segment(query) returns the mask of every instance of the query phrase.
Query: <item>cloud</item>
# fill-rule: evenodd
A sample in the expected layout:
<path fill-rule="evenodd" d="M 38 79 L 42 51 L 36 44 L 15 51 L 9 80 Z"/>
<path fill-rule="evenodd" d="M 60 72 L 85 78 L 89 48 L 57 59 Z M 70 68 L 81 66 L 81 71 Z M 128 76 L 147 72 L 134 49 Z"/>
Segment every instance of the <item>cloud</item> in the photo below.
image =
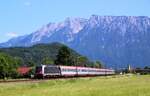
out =
<path fill-rule="evenodd" d="M 27 1 L 23 3 L 25 4 L 23 5 L 27 6 L 31 6 L 31 2 Z"/>
<path fill-rule="evenodd" d="M 15 32 L 10 32 L 5 34 L 7 35 L 5 36 L 12 37 L 16 37 L 20 35 Z"/>

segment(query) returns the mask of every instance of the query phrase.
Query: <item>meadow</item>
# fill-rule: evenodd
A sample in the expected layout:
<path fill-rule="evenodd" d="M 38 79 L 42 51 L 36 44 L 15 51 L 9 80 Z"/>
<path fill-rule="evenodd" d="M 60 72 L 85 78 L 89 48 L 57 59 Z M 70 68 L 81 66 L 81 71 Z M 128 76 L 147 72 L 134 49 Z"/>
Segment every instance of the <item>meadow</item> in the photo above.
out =
<path fill-rule="evenodd" d="M 10 83 L 0 83 L 0 96 L 150 96 L 150 75 L 142 75 L 144 76 L 138 75 L 130 75 L 128 76 L 111 76 L 103 77 L 79 78 L 75 78 L 63 80 L 64 79 L 58 80 L 53 80 L 38 82 L 28 82 Z"/>

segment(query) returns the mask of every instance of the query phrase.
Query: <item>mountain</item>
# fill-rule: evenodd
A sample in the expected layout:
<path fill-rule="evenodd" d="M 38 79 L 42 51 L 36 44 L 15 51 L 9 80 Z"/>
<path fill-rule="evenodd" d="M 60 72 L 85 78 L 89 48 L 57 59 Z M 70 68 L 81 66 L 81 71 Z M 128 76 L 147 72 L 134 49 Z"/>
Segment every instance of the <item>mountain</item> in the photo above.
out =
<path fill-rule="evenodd" d="M 0 47 L 5 47 L 22 46 L 30 46 L 38 43 L 42 43 L 59 42 L 66 43 L 66 42 L 68 43 L 74 40 L 75 35 L 77 35 L 80 30 L 85 26 L 86 20 L 81 18 L 77 18 L 73 19 L 71 18 L 67 18 L 64 22 L 56 23 L 50 23 L 44 26 L 38 30 L 28 35 L 18 37 L 11 39 L 8 41 L 4 43 L 0 44 Z"/>
<path fill-rule="evenodd" d="M 43 60 L 50 59 L 47 61 L 51 60 L 53 62 L 56 58 L 57 53 L 58 55 L 58 51 L 62 46 L 66 46 L 64 44 L 56 43 L 52 43 L 50 44 L 39 44 L 29 47 L 18 47 L 4 48 L 0 48 L 0 53 L 4 53 L 9 55 L 15 58 L 19 58 L 18 59 L 23 66 L 26 65 L 26 66 L 30 66 L 30 64 L 35 64 L 37 65 L 42 64 Z M 69 48 L 68 49 L 70 50 L 72 58 L 79 56 L 82 56 L 79 54 L 75 51 Z"/>
<path fill-rule="evenodd" d="M 150 61 L 150 18 L 145 16 L 102 16 L 92 15 L 89 19 L 79 18 L 67 18 L 64 22 L 56 23 L 50 23 L 44 26 L 40 29 L 28 35 L 24 36 L 22 36 L 11 39 L 7 42 L 0 44 L 0 47 L 26 46 L 30 46 L 39 43 L 61 42 L 62 43 L 67 45 L 75 50 L 80 53 L 89 57 L 90 59 L 95 60 L 100 60 L 106 64 L 106 66 L 111 67 L 118 68 L 125 67 L 129 64 L 134 67 L 139 67 L 150 66 L 149 59 Z"/>

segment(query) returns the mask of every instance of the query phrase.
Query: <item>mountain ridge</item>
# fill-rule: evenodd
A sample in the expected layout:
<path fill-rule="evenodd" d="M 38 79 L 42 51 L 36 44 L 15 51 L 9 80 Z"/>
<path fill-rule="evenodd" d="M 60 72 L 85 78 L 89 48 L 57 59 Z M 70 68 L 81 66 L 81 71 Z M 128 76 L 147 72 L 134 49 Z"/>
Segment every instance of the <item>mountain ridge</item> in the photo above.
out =
<path fill-rule="evenodd" d="M 74 49 L 78 52 L 82 54 L 87 56 L 93 60 L 101 60 L 109 66 L 114 67 L 124 67 L 128 65 L 126 64 L 130 64 L 135 67 L 142 67 L 148 65 L 149 67 L 150 53 L 150 49 L 149 51 L 150 45 L 149 41 L 150 39 L 150 18 L 146 16 L 104 16 L 92 15 L 89 19 L 79 18 L 67 18 L 64 22 L 56 23 L 50 23 L 46 25 L 38 30 L 28 35 L 9 40 L 8 42 L 1 44 L 0 45 L 2 47 L 23 46 L 31 46 L 35 44 L 41 43 L 45 43 L 58 42 L 65 44 Z"/>

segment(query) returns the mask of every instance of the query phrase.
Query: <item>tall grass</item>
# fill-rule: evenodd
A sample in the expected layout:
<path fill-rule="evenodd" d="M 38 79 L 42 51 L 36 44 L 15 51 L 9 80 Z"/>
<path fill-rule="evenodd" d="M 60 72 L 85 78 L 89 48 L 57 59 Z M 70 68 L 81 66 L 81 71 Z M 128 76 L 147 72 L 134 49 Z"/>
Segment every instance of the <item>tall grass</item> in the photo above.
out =
<path fill-rule="evenodd" d="M 1 83 L 0 86 L 0 96 L 150 96 L 150 76 L 148 75 L 146 76 L 117 76 L 103 77 L 81 78 L 62 80 L 55 80 L 47 81 L 36 83 L 11 83 L 5 84 L 7 83 Z"/>

